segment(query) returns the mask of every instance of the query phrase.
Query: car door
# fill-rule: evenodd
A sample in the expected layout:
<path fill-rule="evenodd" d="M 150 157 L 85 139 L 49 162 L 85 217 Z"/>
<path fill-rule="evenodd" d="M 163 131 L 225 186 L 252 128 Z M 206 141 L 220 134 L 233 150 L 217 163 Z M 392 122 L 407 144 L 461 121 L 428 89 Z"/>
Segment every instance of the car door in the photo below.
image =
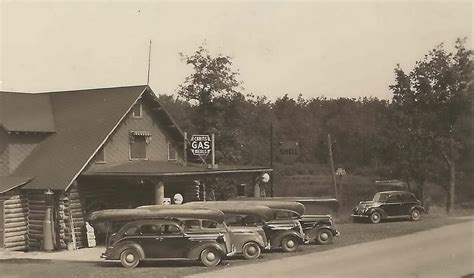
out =
<path fill-rule="evenodd" d="M 383 204 L 383 208 L 389 217 L 398 216 L 401 214 L 402 210 L 400 195 L 398 194 L 391 194 L 387 199 L 384 205 Z"/>
<path fill-rule="evenodd" d="M 140 228 L 139 244 L 140 244 L 144 251 L 146 258 L 159 258 L 161 246 L 160 235 L 159 230 L 160 232 L 160 226 L 155 223 L 147 223 L 141 225 Z"/>
<path fill-rule="evenodd" d="M 190 247 L 189 242 L 189 236 L 185 235 L 180 227 L 177 224 L 171 223 L 169 224 L 162 224 L 160 230 L 160 247 L 159 258 L 186 258 Z"/>
<path fill-rule="evenodd" d="M 409 194 L 404 194 L 401 196 L 402 206 L 401 211 L 401 215 L 410 215 L 410 210 L 413 206 L 418 204 L 418 203 L 416 199 L 413 195 Z"/>

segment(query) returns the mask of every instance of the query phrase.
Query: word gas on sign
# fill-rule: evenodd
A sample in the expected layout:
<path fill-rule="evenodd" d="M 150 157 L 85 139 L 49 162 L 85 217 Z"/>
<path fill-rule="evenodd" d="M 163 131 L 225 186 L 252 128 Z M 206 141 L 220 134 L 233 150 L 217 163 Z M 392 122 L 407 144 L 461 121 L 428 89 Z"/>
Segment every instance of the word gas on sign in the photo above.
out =
<path fill-rule="evenodd" d="M 192 135 L 191 140 L 190 138 L 191 144 L 191 150 L 194 155 L 207 155 L 210 153 L 211 149 L 211 139 L 209 135 Z"/>

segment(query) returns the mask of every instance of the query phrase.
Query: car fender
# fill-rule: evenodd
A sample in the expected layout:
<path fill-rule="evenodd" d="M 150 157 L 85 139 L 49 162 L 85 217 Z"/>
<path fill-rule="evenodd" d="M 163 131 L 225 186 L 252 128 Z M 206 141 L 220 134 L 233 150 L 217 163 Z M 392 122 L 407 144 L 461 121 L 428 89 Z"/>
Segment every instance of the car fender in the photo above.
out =
<path fill-rule="evenodd" d="M 113 249 L 107 259 L 120 259 L 120 254 L 126 249 L 131 248 L 135 249 L 138 253 L 140 258 L 140 260 L 145 259 L 145 254 L 142 247 L 137 243 L 133 241 L 123 241 L 118 243 L 118 244 L 113 246 Z"/>
<path fill-rule="evenodd" d="M 374 212 L 376 211 L 380 213 L 382 217 L 382 218 L 386 218 L 387 217 L 387 213 L 382 209 L 378 207 L 374 208 L 370 208 L 365 214 L 369 216 Z"/>
<path fill-rule="evenodd" d="M 218 251 L 222 257 L 226 256 L 226 252 L 222 246 L 215 242 L 204 242 L 192 248 L 188 253 L 188 254 L 187 258 L 191 260 L 198 260 L 203 250 L 207 248 L 212 248 Z"/>
<path fill-rule="evenodd" d="M 236 247 L 238 253 L 242 252 L 242 249 L 244 245 L 250 242 L 254 242 L 259 245 L 259 246 L 264 248 L 266 244 L 263 237 L 267 238 L 262 229 L 262 234 L 257 233 L 252 231 L 253 232 L 233 232 L 231 237 L 230 238 L 232 242 Z"/>
<path fill-rule="evenodd" d="M 316 225 L 306 231 L 305 230 L 305 235 L 310 239 L 315 239 L 317 234 L 320 230 L 325 229 L 329 230 L 335 237 L 337 233 L 335 229 L 330 225 L 326 224 L 321 224 L 323 225 Z"/>
<path fill-rule="evenodd" d="M 421 211 L 423 213 L 427 213 L 424 207 L 420 205 L 415 205 L 411 207 L 410 210 L 410 214 L 413 209 L 417 209 Z"/>
<path fill-rule="evenodd" d="M 254 239 L 247 241 L 242 244 L 242 247 L 249 243 L 253 243 L 257 244 L 260 248 L 264 248 L 266 247 L 263 241 L 258 239 Z"/>
<path fill-rule="evenodd" d="M 301 243 L 305 242 L 304 241 L 303 237 L 300 233 L 293 230 L 286 230 L 284 231 L 280 231 L 274 234 L 270 240 L 272 248 L 273 247 L 280 247 L 282 239 L 287 236 L 291 236 L 295 238 Z"/>

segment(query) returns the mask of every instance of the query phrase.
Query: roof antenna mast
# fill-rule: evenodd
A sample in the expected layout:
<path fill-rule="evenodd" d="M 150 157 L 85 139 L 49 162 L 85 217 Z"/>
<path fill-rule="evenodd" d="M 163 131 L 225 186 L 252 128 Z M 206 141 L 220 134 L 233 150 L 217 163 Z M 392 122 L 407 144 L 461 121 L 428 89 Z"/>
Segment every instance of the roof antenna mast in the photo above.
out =
<path fill-rule="evenodd" d="M 150 75 L 151 59 L 151 52 L 152 42 L 150 39 L 149 45 L 149 49 L 148 64 L 147 80 L 147 87 L 149 84 Z"/>

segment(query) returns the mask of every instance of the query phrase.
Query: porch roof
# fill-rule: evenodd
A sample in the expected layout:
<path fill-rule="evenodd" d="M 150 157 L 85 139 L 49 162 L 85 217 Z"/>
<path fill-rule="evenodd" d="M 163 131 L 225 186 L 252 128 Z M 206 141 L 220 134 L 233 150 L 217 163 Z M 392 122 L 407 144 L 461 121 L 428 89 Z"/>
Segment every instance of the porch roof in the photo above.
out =
<path fill-rule="evenodd" d="M 4 193 L 15 188 L 23 185 L 33 179 L 32 177 L 28 177 L 10 176 L 0 176 L 0 194 Z"/>
<path fill-rule="evenodd" d="M 188 165 L 184 166 L 174 162 L 142 160 L 144 161 L 130 161 L 113 164 L 94 164 L 81 174 L 83 176 L 173 176 L 222 174 L 239 173 L 246 173 L 269 172 L 274 170 L 268 167 L 256 166 L 226 165 L 218 165 L 218 168 L 206 168 L 202 165 L 193 163 L 188 163 Z"/>

